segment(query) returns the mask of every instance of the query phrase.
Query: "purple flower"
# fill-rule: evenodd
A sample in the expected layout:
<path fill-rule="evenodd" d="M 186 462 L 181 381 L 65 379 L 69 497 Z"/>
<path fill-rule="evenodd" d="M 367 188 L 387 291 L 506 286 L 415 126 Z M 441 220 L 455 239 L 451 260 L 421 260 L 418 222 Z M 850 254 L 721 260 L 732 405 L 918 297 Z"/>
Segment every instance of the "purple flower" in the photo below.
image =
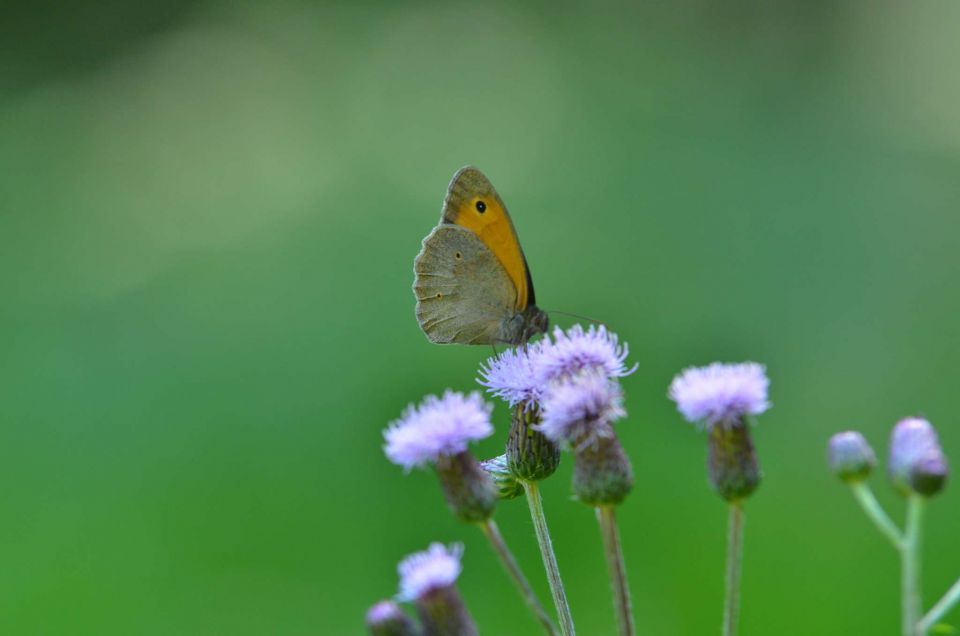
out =
<path fill-rule="evenodd" d="M 462 544 L 454 544 L 448 548 L 440 543 L 432 543 L 426 551 L 418 552 L 407 557 L 397 566 L 400 579 L 400 588 L 398 596 L 399 600 L 410 601 L 416 599 L 433 590 L 448 587 L 454 584 L 462 570 L 461 563 L 463 548 Z"/>
<path fill-rule="evenodd" d="M 625 363 L 628 352 L 627 344 L 618 344 L 618 336 L 607 331 L 605 327 L 591 327 L 586 330 L 578 324 L 565 332 L 559 328 L 554 329 L 552 339 L 548 336 L 536 343 L 506 351 L 490 359 L 482 366 L 480 383 L 488 388 L 491 393 L 506 400 L 512 405 L 539 401 L 550 383 L 561 378 L 575 375 L 583 371 L 596 370 L 611 378 L 628 375 L 636 369 L 636 365 L 628 369 Z"/>
<path fill-rule="evenodd" d="M 618 337 L 603 326 L 598 327 L 591 325 L 586 331 L 578 323 L 565 332 L 559 328 L 554 329 L 552 336 L 541 341 L 542 345 L 532 358 L 534 382 L 538 387 L 545 387 L 549 382 L 565 376 L 571 376 L 586 370 L 596 370 L 611 378 L 626 376 L 636 370 L 636 365 L 628 369 L 625 363 L 628 352 L 628 345 L 618 343 Z"/>
<path fill-rule="evenodd" d="M 946 459 L 942 451 L 936 431 L 930 422 L 921 418 L 906 418 L 896 424 L 891 434 L 888 470 L 891 478 L 897 488 L 905 493 L 911 490 L 931 495 L 941 487 L 947 471 Z M 928 481 L 932 478 L 940 482 L 933 492 L 925 492 L 929 486 Z"/>
<path fill-rule="evenodd" d="M 873 450 L 861 433 L 854 431 L 844 431 L 836 434 L 831 437 L 828 444 L 828 460 L 831 470 L 845 481 L 861 481 L 869 475 L 876 463 L 876 458 Z"/>
<path fill-rule="evenodd" d="M 720 421 L 761 414 L 771 406 L 767 398 L 769 382 L 763 366 L 756 363 L 749 362 L 737 364 L 714 363 L 705 367 L 687 369 L 674 378 L 669 389 L 669 397 L 676 402 L 678 409 L 688 421 L 711 426 Z"/>
<path fill-rule="evenodd" d="M 492 406 L 484 402 L 479 392 L 473 392 L 468 395 L 447 390 L 441 399 L 431 395 L 426 397 L 419 407 L 411 405 L 406 409 L 400 419 L 392 423 L 384 432 L 386 456 L 393 462 L 407 469 L 437 460 L 440 456 L 457 454 L 465 451 L 469 442 L 485 438 L 494 433 L 490 418 Z"/>
<path fill-rule="evenodd" d="M 619 384 L 599 371 L 588 371 L 553 382 L 545 393 L 541 403 L 542 419 L 537 429 L 554 442 L 577 442 L 595 435 L 605 436 L 610 433 L 609 425 L 626 414 L 622 405 L 623 397 Z"/>
<path fill-rule="evenodd" d="M 542 348 L 544 340 L 535 344 L 527 345 L 527 349 L 521 348 L 509 349 L 496 356 L 490 358 L 481 367 L 481 376 L 480 383 L 488 388 L 489 392 L 507 401 L 512 406 L 523 403 L 534 401 L 540 396 L 533 374 L 533 358 Z"/>
<path fill-rule="evenodd" d="M 366 623 L 370 633 L 376 636 L 414 636 L 421 632 L 415 624 L 394 601 L 386 600 L 379 602 L 370 608 L 366 615 Z"/>
<path fill-rule="evenodd" d="M 368 623 L 377 624 L 387 621 L 396 617 L 398 613 L 402 613 L 399 607 L 393 601 L 385 600 L 377 603 L 369 609 L 366 616 Z"/>

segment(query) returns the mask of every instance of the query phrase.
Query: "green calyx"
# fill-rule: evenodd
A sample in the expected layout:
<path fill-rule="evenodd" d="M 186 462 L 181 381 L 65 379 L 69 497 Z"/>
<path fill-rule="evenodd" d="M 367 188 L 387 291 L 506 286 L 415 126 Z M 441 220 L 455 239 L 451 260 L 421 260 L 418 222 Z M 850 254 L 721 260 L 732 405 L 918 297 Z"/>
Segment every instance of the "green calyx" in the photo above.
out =
<path fill-rule="evenodd" d="M 560 460 L 560 448 L 533 427 L 540 422 L 540 410 L 536 404 L 520 404 L 514 410 L 506 447 L 506 459 L 509 470 L 519 480 L 533 482 L 544 480 L 556 471 Z"/>

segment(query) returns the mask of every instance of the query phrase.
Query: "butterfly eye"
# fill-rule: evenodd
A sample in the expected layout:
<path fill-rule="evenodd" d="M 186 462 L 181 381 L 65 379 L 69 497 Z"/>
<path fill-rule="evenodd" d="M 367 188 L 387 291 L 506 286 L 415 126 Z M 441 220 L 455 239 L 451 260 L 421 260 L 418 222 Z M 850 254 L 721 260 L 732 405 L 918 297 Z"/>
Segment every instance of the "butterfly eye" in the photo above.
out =
<path fill-rule="evenodd" d="M 478 200 L 475 205 L 478 212 L 482 214 L 483 213 L 484 213 L 486 209 L 486 205 L 482 200 Z"/>

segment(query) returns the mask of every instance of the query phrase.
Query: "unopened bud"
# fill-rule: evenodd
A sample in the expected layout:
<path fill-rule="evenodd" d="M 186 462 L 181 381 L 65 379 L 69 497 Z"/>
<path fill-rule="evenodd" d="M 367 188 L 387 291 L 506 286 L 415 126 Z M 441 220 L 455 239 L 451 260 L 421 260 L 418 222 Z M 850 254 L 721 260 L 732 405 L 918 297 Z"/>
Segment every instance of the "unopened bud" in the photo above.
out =
<path fill-rule="evenodd" d="M 948 473 L 947 462 L 940 446 L 936 431 L 930 422 L 921 418 L 906 418 L 896 424 L 891 435 L 888 469 L 890 477 L 895 487 L 904 495 L 914 492 L 926 496 L 934 495 L 942 489 Z"/>
<path fill-rule="evenodd" d="M 861 433 L 854 431 L 846 431 L 833 435 L 830 439 L 828 445 L 828 459 L 831 470 L 844 481 L 851 482 L 859 482 L 868 477 L 876 463 L 876 455 Z"/>
<path fill-rule="evenodd" d="M 371 607 L 366 616 L 366 624 L 372 636 L 417 636 L 421 633 L 411 618 L 393 601 L 384 600 Z"/>
<path fill-rule="evenodd" d="M 505 454 L 481 462 L 480 466 L 491 478 L 497 490 L 499 498 L 505 500 L 515 498 L 525 493 L 522 483 L 518 481 L 515 475 L 509 470 L 506 456 Z"/>

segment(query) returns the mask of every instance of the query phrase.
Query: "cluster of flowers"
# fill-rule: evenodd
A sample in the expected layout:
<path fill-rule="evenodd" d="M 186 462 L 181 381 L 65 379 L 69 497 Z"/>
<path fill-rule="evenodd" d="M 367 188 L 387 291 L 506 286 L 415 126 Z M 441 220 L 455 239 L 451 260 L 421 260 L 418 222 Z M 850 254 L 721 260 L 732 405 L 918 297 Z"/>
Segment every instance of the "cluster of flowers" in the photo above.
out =
<path fill-rule="evenodd" d="M 507 350 L 482 364 L 477 382 L 509 405 L 513 416 L 504 454 L 479 463 L 468 450 L 469 444 L 492 435 L 492 407 L 478 391 L 467 394 L 447 390 L 441 397 L 428 396 L 418 405 L 411 405 L 384 431 L 386 457 L 406 470 L 429 465 L 435 469 L 448 505 L 457 518 L 481 527 L 535 615 L 548 634 L 573 634 L 573 627 L 539 501 L 536 483 L 550 476 L 557 468 L 562 448 L 571 452 L 574 460 L 572 489 L 575 499 L 596 509 L 608 555 L 621 634 L 633 634 L 632 617 L 613 511 L 633 489 L 633 471 L 613 427 L 626 416 L 620 379 L 638 368 L 627 363 L 628 347 L 603 326 L 585 329 L 577 325 L 565 331 L 558 328 L 538 342 Z M 749 434 L 748 419 L 768 409 L 768 382 L 763 366 L 753 363 L 717 365 L 686 370 L 674 380 L 668 392 L 685 418 L 710 431 L 710 476 L 715 489 L 729 501 L 740 501 L 756 488 L 760 475 Z M 397 600 L 414 602 L 420 625 L 412 621 L 394 601 L 384 601 L 372 607 L 366 619 L 372 634 L 476 634 L 476 627 L 453 585 L 460 570 L 461 549 L 433 544 L 428 551 L 411 556 L 400 564 L 401 585 Z M 527 494 L 559 619 L 559 632 L 536 599 L 491 518 L 497 501 Z M 457 625 L 437 626 L 438 616 Z"/>

